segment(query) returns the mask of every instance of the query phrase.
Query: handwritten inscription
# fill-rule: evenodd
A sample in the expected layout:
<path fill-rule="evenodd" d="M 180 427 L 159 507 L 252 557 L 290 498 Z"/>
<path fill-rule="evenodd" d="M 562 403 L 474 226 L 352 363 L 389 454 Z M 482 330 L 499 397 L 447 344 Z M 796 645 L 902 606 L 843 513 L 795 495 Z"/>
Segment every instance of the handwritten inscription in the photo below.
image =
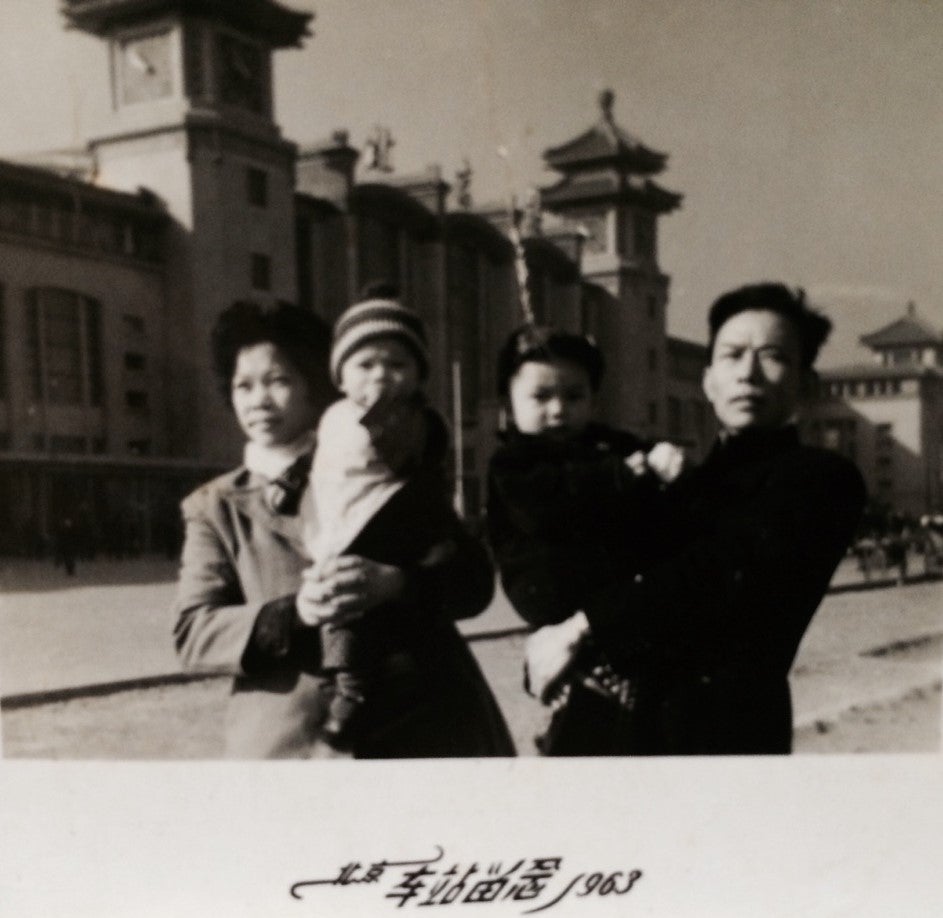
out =
<path fill-rule="evenodd" d="M 383 884 L 383 896 L 394 909 L 410 905 L 418 907 L 489 903 L 503 901 L 527 904 L 520 913 L 525 915 L 546 911 L 568 898 L 623 896 L 631 891 L 643 875 L 640 869 L 607 872 L 599 871 L 563 874 L 563 857 L 542 857 L 522 858 L 505 862 L 476 862 L 463 864 L 446 859 L 444 849 L 436 845 L 436 854 L 430 858 L 411 860 L 383 860 L 367 863 L 353 862 L 342 865 L 334 876 L 296 882 L 290 886 L 290 896 L 300 900 L 314 887 Z"/>

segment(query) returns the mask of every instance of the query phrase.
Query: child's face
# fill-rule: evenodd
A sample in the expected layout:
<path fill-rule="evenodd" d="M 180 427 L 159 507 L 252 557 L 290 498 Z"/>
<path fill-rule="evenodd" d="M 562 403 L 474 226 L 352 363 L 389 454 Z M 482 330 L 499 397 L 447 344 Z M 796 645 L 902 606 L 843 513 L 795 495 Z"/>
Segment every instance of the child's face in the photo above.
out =
<path fill-rule="evenodd" d="M 529 361 L 522 364 L 510 381 L 509 396 L 514 423 L 519 431 L 526 434 L 540 434 L 563 439 L 579 434 L 591 420 L 593 396 L 589 375 L 581 366 L 566 360 L 557 360 L 550 362 Z"/>
<path fill-rule="evenodd" d="M 369 408 L 382 398 L 408 397 L 419 388 L 420 374 L 418 362 L 408 347 L 395 338 L 381 338 L 370 341 L 350 355 L 342 364 L 340 376 L 340 389 L 349 398 L 363 408 Z"/>

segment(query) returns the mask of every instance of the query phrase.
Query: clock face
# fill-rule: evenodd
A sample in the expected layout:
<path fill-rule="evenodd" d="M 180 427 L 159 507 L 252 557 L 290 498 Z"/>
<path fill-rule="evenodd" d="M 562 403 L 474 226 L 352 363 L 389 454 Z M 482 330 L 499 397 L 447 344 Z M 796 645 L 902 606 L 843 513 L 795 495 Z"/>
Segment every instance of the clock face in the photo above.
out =
<path fill-rule="evenodd" d="M 262 47 L 221 32 L 217 37 L 217 64 L 219 92 L 221 101 L 226 104 L 241 107 L 260 114 L 264 113 L 265 88 L 264 53 Z"/>
<path fill-rule="evenodd" d="M 173 78 L 171 56 L 170 33 L 167 31 L 128 39 L 120 43 L 118 51 L 118 71 L 120 79 L 119 98 L 122 104 L 130 104 L 162 98 L 170 95 L 173 90 Z"/>

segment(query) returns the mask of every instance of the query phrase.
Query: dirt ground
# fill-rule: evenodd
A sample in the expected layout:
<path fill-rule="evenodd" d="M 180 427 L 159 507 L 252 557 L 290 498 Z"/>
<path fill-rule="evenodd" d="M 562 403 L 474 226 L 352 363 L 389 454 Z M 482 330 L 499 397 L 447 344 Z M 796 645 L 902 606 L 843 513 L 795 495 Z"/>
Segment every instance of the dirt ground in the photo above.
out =
<path fill-rule="evenodd" d="M 213 678 L 189 683 L 125 691 L 4 711 L 2 727 L 5 758 L 126 760 L 213 759 L 221 755 L 223 712 L 229 685 L 226 678 Z M 796 754 L 848 753 L 939 752 L 941 735 L 941 695 L 939 685 L 933 690 L 918 690 L 897 701 L 861 709 L 851 709 L 832 723 L 818 723 L 798 731 L 794 740 Z M 519 637 L 500 641 L 480 641 L 472 645 L 483 669 L 501 702 L 520 755 L 534 755 L 533 736 L 542 728 L 547 712 L 516 685 L 521 648 Z"/>

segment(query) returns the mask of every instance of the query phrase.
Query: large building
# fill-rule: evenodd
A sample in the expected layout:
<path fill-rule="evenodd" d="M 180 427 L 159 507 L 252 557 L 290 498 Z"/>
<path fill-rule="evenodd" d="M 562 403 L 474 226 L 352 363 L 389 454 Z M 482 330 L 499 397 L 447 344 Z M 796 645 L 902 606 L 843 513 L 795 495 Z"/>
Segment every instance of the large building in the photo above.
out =
<path fill-rule="evenodd" d="M 273 119 L 272 55 L 306 40 L 310 16 L 269 0 L 63 0 L 65 24 L 101 38 L 101 66 L 111 74 L 112 112 L 109 127 L 73 153 L 0 164 L 0 502 L 9 523 L 0 537 L 3 552 L 48 542 L 66 516 L 76 522 L 87 545 L 114 551 L 175 547 L 178 499 L 187 489 L 239 460 L 239 437 L 210 365 L 207 334 L 218 313 L 236 299 L 293 300 L 332 321 L 369 280 L 391 279 L 427 322 L 432 350 L 430 398 L 453 422 L 461 492 L 469 516 L 480 511 L 484 471 L 502 415 L 494 380 L 494 354 L 505 335 L 521 321 L 521 259 L 528 270 L 527 294 L 538 319 L 593 334 L 602 345 L 610 367 L 600 404 L 605 419 L 651 436 L 670 436 L 700 454 L 711 434 L 699 380 L 706 358 L 704 347 L 666 336 L 669 277 L 658 267 L 658 218 L 678 207 L 681 197 L 654 182 L 667 160 L 615 124 L 612 93 L 601 94 L 598 118 L 587 130 L 544 154 L 560 178 L 515 215 L 523 241 L 516 247 L 511 216 L 502 207 L 471 208 L 465 175 L 452 186 L 435 167 L 415 176 L 390 171 L 382 132 L 363 153 L 350 145 L 345 131 L 303 147 L 286 140 Z"/>
<path fill-rule="evenodd" d="M 860 466 L 873 501 L 879 506 L 916 517 L 943 509 L 943 335 L 919 317 L 912 302 L 903 316 L 872 333 L 862 336 L 861 342 L 873 352 L 873 361 L 823 371 L 819 384 L 819 396 L 806 422 L 807 439 L 846 454 Z"/>

